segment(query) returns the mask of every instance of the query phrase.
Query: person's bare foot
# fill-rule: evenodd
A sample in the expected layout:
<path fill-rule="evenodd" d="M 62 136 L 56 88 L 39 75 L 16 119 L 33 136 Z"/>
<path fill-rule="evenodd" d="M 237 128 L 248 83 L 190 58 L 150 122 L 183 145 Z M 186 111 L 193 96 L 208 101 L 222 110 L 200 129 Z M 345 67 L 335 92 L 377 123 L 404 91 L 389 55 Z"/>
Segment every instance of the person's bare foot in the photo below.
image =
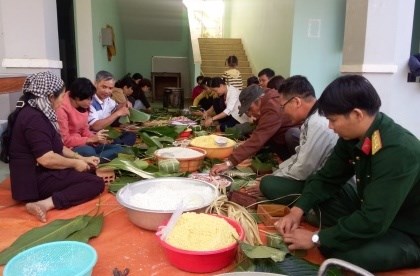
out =
<path fill-rule="evenodd" d="M 25 206 L 28 212 L 36 217 L 37 217 L 37 219 L 44 223 L 47 222 L 47 210 L 41 203 L 37 202 L 33 202 L 31 203 L 27 203 L 26 206 Z"/>

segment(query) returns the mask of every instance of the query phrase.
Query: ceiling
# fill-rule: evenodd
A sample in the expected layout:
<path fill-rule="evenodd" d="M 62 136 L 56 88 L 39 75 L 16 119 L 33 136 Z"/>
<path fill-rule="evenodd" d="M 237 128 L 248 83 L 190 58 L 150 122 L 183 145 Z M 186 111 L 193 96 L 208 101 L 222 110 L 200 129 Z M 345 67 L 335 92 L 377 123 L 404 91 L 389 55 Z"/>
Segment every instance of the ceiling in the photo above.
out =
<path fill-rule="evenodd" d="M 181 40 L 183 25 L 183 12 L 186 8 L 183 4 L 182 0 L 117 0 L 118 9 L 124 35 L 126 39 L 141 40 L 154 40 L 177 41 Z"/>

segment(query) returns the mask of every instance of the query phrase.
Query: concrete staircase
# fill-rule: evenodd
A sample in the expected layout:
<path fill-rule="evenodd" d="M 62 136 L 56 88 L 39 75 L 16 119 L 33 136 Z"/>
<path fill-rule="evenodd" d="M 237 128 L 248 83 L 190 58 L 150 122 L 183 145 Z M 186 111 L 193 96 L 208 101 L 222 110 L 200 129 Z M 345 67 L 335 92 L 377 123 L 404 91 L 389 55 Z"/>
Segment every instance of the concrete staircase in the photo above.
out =
<path fill-rule="evenodd" d="M 228 56 L 233 55 L 237 56 L 239 62 L 239 66 L 237 68 L 241 73 L 244 84 L 246 87 L 246 80 L 253 75 L 249 62 L 242 44 L 241 39 L 231 38 L 199 38 L 199 44 L 202 62 L 201 67 L 202 74 L 207 77 L 212 77 L 221 76 L 228 68 L 225 62 Z"/>

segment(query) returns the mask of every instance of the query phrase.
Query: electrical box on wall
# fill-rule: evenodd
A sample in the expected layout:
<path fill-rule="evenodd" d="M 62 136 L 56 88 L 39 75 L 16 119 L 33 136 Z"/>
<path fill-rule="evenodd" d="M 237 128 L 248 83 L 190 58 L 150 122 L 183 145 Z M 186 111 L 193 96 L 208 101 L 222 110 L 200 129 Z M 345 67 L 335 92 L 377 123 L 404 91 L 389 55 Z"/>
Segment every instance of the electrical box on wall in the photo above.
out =
<path fill-rule="evenodd" d="M 102 28 L 101 31 L 101 38 L 102 46 L 112 46 L 112 29 L 107 27 L 108 28 Z"/>

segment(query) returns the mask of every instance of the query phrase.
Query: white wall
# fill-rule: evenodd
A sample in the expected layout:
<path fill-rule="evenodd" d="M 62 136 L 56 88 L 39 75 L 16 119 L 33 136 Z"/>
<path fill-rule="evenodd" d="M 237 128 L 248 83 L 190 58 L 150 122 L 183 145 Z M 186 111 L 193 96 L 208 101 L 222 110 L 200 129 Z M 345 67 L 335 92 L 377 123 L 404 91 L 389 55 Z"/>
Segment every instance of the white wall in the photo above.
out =
<path fill-rule="evenodd" d="M 41 71 L 50 70 L 57 74 L 62 65 L 59 58 L 58 30 L 55 0 L 34 0 L 30 1 L 22 0 L 1 0 L 0 13 L 3 48 L 1 54 L 2 64 L 1 73 L 4 75 L 28 74 Z"/>
<path fill-rule="evenodd" d="M 372 74 L 366 73 L 364 74 L 372 83 L 380 95 L 383 103 L 382 110 L 390 116 L 397 122 L 409 130 L 415 135 L 420 138 L 420 122 L 419 118 L 420 98 L 420 82 L 411 83 L 407 82 L 407 75 L 409 71 L 407 63 L 410 55 L 412 28 L 413 21 L 415 0 L 403 0 L 405 1 L 391 0 L 398 2 L 393 23 L 397 30 L 393 39 L 395 42 L 392 46 L 395 54 L 392 58 L 398 69 L 396 73 L 392 74 Z M 387 29 L 380 29 L 384 32 L 387 33 Z"/>
<path fill-rule="evenodd" d="M 226 32 L 227 37 L 238 38 L 242 39 L 249 60 L 253 71 L 256 75 L 262 69 L 268 67 L 273 69 L 277 74 L 281 74 L 285 77 L 289 76 L 290 72 L 291 55 L 293 24 L 294 4 L 294 0 L 267 0 L 263 1 L 249 0 L 231 0 L 226 16 L 226 20 L 231 22 L 226 28 L 230 28 Z"/>
<path fill-rule="evenodd" d="M 410 54 L 415 0 L 372 0 L 368 1 L 360 0 L 347 1 L 346 23 L 343 56 L 343 65 L 340 70 L 344 73 L 361 74 L 371 81 L 381 98 L 382 102 L 381 110 L 418 137 L 420 137 L 420 126 L 417 113 L 420 101 L 420 83 L 407 83 L 408 61 Z M 365 33 L 365 39 L 352 39 L 363 29 Z"/>

